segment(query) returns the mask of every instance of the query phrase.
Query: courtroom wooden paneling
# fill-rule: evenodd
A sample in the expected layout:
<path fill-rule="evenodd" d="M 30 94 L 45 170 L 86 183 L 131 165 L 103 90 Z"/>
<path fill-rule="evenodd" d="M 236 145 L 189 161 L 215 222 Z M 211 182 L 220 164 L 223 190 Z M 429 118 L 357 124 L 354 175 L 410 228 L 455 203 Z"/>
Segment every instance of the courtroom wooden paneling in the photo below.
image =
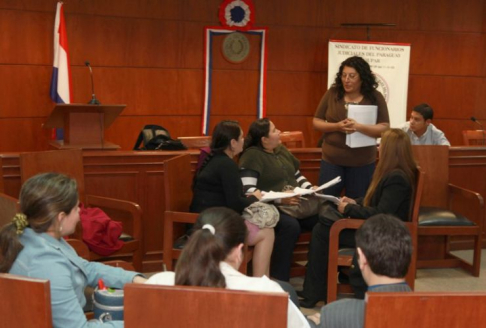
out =
<path fill-rule="evenodd" d="M 467 117 L 474 116 L 485 122 L 486 114 L 483 97 L 486 92 L 486 9 L 483 0 L 460 1 L 422 0 L 345 1 L 317 0 L 300 1 L 297 7 L 294 0 L 255 0 L 254 26 L 268 26 L 267 45 L 267 114 L 278 123 L 281 130 L 304 130 L 307 145 L 315 145 L 319 135 L 312 130 L 311 119 L 320 98 L 327 87 L 328 39 L 366 40 L 366 28 L 341 27 L 342 23 L 386 22 L 397 23 L 397 27 L 371 28 L 371 39 L 375 41 L 412 43 L 407 109 L 421 102 L 429 102 L 436 111 L 436 123 L 448 136 L 453 145 L 460 145 L 460 130 L 471 127 Z M 169 122 L 165 125 L 174 136 L 195 135 L 200 131 L 204 84 L 203 59 L 203 26 L 219 26 L 218 12 L 222 0 L 171 0 L 151 1 L 111 0 L 97 1 L 71 0 L 64 5 L 70 52 L 74 102 L 86 103 L 91 97 L 89 74 L 84 62 L 88 59 L 93 65 L 97 97 L 105 104 L 124 103 L 127 107 L 120 118 L 107 132 L 107 138 L 128 150 L 133 146 L 132 136 L 140 130 L 141 123 Z M 7 82 L 0 91 L 0 151 L 30 151 L 46 149 L 47 132 L 39 128 L 54 105 L 48 97 L 52 60 L 52 37 L 56 0 L 0 0 L 0 79 Z M 215 37 L 214 52 L 213 109 L 218 119 L 238 119 L 249 125 L 255 109 L 259 36 L 251 36 L 251 54 L 247 61 L 236 65 L 226 62 L 219 51 L 222 37 Z M 212 116 L 211 127 L 218 120 Z"/>

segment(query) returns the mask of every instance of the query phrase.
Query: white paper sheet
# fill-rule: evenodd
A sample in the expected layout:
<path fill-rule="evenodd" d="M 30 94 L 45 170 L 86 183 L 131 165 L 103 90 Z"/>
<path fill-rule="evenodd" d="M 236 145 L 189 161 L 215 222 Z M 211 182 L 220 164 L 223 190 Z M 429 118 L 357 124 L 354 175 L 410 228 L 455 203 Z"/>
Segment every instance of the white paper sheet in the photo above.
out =
<path fill-rule="evenodd" d="M 348 118 L 351 118 L 362 124 L 372 125 L 376 124 L 377 118 L 377 105 L 358 105 L 348 104 Z M 359 132 L 355 132 L 350 134 L 346 135 L 346 145 L 352 148 L 356 148 L 376 145 L 376 138 L 370 137 Z"/>

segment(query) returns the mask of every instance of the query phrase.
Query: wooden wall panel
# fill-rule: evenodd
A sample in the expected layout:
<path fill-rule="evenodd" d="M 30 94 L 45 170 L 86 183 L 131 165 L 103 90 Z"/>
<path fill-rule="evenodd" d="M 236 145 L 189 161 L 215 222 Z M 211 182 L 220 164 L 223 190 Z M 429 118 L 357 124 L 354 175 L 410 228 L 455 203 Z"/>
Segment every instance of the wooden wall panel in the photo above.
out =
<path fill-rule="evenodd" d="M 83 15 L 72 15 L 67 23 L 72 65 L 84 65 L 85 61 L 89 60 L 93 66 L 112 66 L 167 67 L 178 67 L 181 43 L 179 41 L 181 26 L 178 21 L 170 21 L 130 19 L 122 17 Z"/>
<path fill-rule="evenodd" d="M 37 65 L 52 64 L 53 52 L 52 48 L 54 24 L 54 13 L 24 11 L 0 10 L 0 29 L 1 33 L 0 40 L 0 63 Z"/>
<path fill-rule="evenodd" d="M 0 65 L 0 75 L 2 82 L 2 86 L 0 92 L 0 119 L 13 118 L 34 118 L 47 116 L 51 111 L 53 105 L 49 96 L 49 90 L 52 72 L 52 67 L 44 66 L 14 65 Z"/>
<path fill-rule="evenodd" d="M 471 77 L 435 76 L 425 75 L 410 75 L 408 95 L 409 111 L 415 106 L 421 103 L 428 103 L 434 110 L 434 118 L 464 119 L 474 115 L 477 100 L 480 93 L 484 78 Z"/>
<path fill-rule="evenodd" d="M 267 51 L 268 70 L 267 91 L 267 113 L 286 130 L 296 129 L 306 131 L 307 144 L 315 144 L 318 133 L 312 130 L 312 116 L 327 83 L 328 42 L 329 38 L 340 39 L 366 40 L 366 28 L 341 27 L 340 23 L 388 22 L 398 24 L 392 28 L 371 28 L 371 38 L 375 41 L 412 43 L 408 109 L 423 101 L 429 102 L 436 110 L 436 124 L 444 130 L 454 144 L 460 144 L 460 129 L 471 127 L 470 115 L 486 122 L 486 107 L 482 98 L 486 91 L 486 6 L 483 0 L 462 1 L 458 0 L 363 1 L 353 0 L 344 2 L 312 0 L 297 2 L 293 0 L 255 0 L 255 26 L 268 26 Z M 122 103 L 128 105 L 120 118 L 107 131 L 108 139 L 117 139 L 124 149 L 130 149 L 142 125 L 149 123 L 158 123 L 169 128 L 174 135 L 198 135 L 200 131 L 204 84 L 203 68 L 204 26 L 219 26 L 218 11 L 221 0 L 140 0 L 110 0 L 98 1 L 72 0 L 65 4 L 73 85 L 73 102 L 86 103 L 91 97 L 89 74 L 83 62 L 90 60 L 94 69 L 96 93 L 103 104 Z M 0 121 L 1 133 L 0 150 L 39 150 L 47 148 L 48 131 L 39 128 L 54 106 L 48 97 L 52 60 L 52 37 L 56 0 L 0 0 L 0 80 L 9 82 L 1 89 Z M 222 118 L 238 118 L 246 127 L 256 116 L 255 74 L 258 70 L 258 36 L 251 36 L 252 52 L 248 60 L 238 65 L 228 63 L 221 57 L 220 46 L 223 37 L 215 38 L 214 50 L 215 78 L 213 85 L 215 104 L 210 128 Z M 235 99 L 226 91 L 219 90 L 240 91 Z M 16 130 L 29 127 L 29 136 Z M 20 145 L 15 141 L 20 135 L 26 140 Z M 237 88 L 243 84 L 248 88 Z"/>
<path fill-rule="evenodd" d="M 303 26 L 317 26 L 322 21 L 319 9 L 323 7 L 322 3 L 326 1 L 318 0 L 309 0 L 296 2 L 292 0 L 286 0 L 276 3 L 272 1 L 266 1 L 254 1 L 256 7 L 255 24 L 258 26 L 269 25 L 276 26 L 280 25 Z"/>
<path fill-rule="evenodd" d="M 34 118 L 4 118 L 0 119 L 0 148 L 2 152 L 17 152 L 37 150 L 47 150 L 50 136 L 50 130 L 42 128 L 42 124 L 45 122 L 45 118 Z"/>
<path fill-rule="evenodd" d="M 327 81 L 323 81 L 323 74 L 311 72 L 272 71 L 268 73 L 267 87 L 273 91 L 269 93 L 267 99 L 267 111 L 268 115 L 297 115 L 313 116 L 317 106 L 316 106 L 327 89 Z"/>
<path fill-rule="evenodd" d="M 268 69 L 271 71 L 279 70 L 280 71 L 327 71 L 327 61 L 323 66 L 324 53 L 327 53 L 327 41 L 325 38 L 327 30 L 309 27 L 275 26 L 269 29 L 268 36 Z"/>

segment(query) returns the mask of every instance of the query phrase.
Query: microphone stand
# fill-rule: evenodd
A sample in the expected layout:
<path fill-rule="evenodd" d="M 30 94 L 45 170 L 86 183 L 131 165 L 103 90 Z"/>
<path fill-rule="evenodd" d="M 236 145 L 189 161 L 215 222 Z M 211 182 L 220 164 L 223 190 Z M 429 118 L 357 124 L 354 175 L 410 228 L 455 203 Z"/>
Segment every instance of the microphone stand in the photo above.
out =
<path fill-rule="evenodd" d="M 92 98 L 88 103 L 88 104 L 95 105 L 100 105 L 100 102 L 96 97 L 94 90 L 94 82 L 92 69 L 89 61 L 86 61 L 85 64 L 89 69 L 90 73 L 92 89 Z"/>
<path fill-rule="evenodd" d="M 481 123 L 473 116 L 472 118 L 471 116 L 471 120 L 475 123 L 477 124 L 481 127 L 482 135 L 482 146 L 485 146 L 486 144 L 486 136 L 484 127 L 482 123 Z"/>

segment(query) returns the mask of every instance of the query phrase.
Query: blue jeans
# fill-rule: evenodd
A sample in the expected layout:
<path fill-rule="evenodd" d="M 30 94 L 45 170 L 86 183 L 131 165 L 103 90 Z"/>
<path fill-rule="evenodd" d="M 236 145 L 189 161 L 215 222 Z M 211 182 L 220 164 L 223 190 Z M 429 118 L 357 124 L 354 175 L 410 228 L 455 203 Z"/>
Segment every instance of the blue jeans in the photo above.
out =
<path fill-rule="evenodd" d="M 341 196 L 342 190 L 345 189 L 345 194 L 347 197 L 355 199 L 360 197 L 364 197 L 371 181 L 375 168 L 376 164 L 374 163 L 358 167 L 348 167 L 335 165 L 325 161 L 321 160 L 319 180 L 319 186 L 333 179 L 338 176 L 341 176 L 341 182 L 324 190 L 323 193 L 328 195 L 332 195 L 337 197 Z"/>

